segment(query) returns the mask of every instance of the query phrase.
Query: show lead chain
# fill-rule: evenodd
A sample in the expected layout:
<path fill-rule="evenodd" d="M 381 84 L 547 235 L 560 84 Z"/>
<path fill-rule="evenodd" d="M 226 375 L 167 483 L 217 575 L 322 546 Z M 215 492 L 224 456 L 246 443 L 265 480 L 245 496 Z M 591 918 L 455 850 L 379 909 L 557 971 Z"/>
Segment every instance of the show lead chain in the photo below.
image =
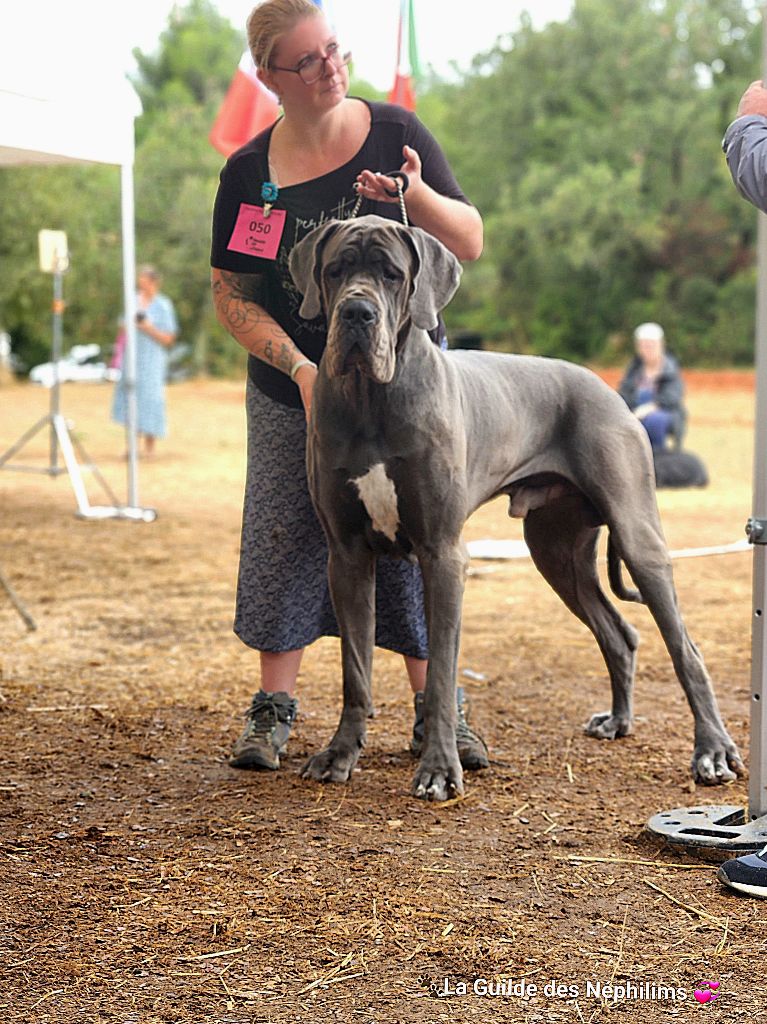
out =
<path fill-rule="evenodd" d="M 410 226 L 404 199 L 404 195 L 409 185 L 409 178 L 404 172 L 398 171 L 393 171 L 386 174 L 387 177 L 393 178 L 395 182 L 396 190 L 385 189 L 387 195 L 398 198 L 402 220 L 404 226 Z M 357 194 L 357 198 L 349 218 L 354 218 L 358 216 L 363 199 L 360 189 L 359 183 L 355 182 L 353 186 L 354 190 Z"/>

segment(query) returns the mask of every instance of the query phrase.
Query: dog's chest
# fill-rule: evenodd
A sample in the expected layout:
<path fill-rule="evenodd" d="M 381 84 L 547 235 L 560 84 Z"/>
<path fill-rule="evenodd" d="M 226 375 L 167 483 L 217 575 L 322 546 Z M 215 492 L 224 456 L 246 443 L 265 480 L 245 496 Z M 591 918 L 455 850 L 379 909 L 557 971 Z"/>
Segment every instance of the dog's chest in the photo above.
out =
<path fill-rule="evenodd" d="M 388 476 L 384 463 L 375 463 L 363 474 L 350 480 L 365 508 L 374 530 L 382 534 L 393 543 L 396 542 L 399 523 L 398 497 L 394 481 Z"/>

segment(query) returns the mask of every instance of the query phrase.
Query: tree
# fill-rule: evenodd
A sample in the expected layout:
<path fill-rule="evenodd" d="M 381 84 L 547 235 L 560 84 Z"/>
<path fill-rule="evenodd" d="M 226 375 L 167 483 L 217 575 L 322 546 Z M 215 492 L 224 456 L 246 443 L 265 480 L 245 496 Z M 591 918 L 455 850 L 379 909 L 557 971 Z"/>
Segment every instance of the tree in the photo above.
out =
<path fill-rule="evenodd" d="M 185 7 L 175 7 L 156 55 L 136 54 L 140 70 L 135 82 L 144 104 L 144 114 L 137 120 L 136 185 L 136 243 L 139 262 L 155 261 L 164 274 L 164 286 L 178 306 L 182 337 L 196 343 L 200 363 L 219 350 L 226 353 L 224 368 L 228 368 L 230 346 L 211 313 L 208 260 L 212 206 L 222 159 L 206 140 L 214 115 L 234 72 L 246 41 L 206 0 L 193 0 Z M 37 269 L 37 231 L 43 227 L 67 230 L 73 262 L 63 284 L 68 303 L 64 324 L 65 348 L 75 341 L 98 341 L 107 351 L 113 340 L 122 306 L 121 257 L 119 226 L 119 171 L 115 168 L 63 167 L 11 169 L 0 171 L 0 254 L 5 272 L 0 278 L 0 326 L 12 334 L 14 351 L 27 366 L 48 358 L 50 331 L 50 280 Z"/>
<path fill-rule="evenodd" d="M 625 351 L 638 310 L 656 320 L 658 301 L 673 330 L 673 344 L 685 359 L 693 360 L 715 350 L 723 285 L 744 267 L 743 251 L 751 245 L 754 219 L 733 190 L 718 145 L 742 89 L 758 68 L 759 29 L 754 20 L 755 4 L 729 0 L 577 0 L 569 21 L 536 31 L 525 18 L 507 50 L 499 47 L 476 59 L 470 74 L 460 84 L 442 87 L 441 136 L 460 180 L 485 217 L 488 241 L 484 257 L 496 267 L 495 280 L 483 272 L 479 300 L 473 304 L 474 267 L 464 277 L 470 296 L 459 298 L 458 316 L 476 315 L 482 327 L 512 347 L 589 358 L 615 352 L 615 336 L 622 336 Z"/>
<path fill-rule="evenodd" d="M 244 32 L 234 28 L 230 22 L 220 15 L 210 0 L 191 0 L 184 6 L 174 6 L 156 52 L 147 55 L 139 49 L 133 50 L 138 69 L 133 81 L 142 102 L 144 112 L 139 129 L 139 141 L 148 133 L 157 114 L 175 108 L 202 108 L 214 113 L 230 83 L 245 45 Z"/>
<path fill-rule="evenodd" d="M 755 211 L 734 191 L 719 143 L 746 83 L 759 75 L 760 25 L 755 0 L 576 0 L 569 20 L 536 31 L 527 17 L 509 39 L 476 58 L 468 73 L 449 84 L 432 76 L 419 86 L 418 114 L 439 139 L 463 189 L 484 215 L 487 247 L 479 263 L 466 265 L 462 287 L 445 314 L 449 331 L 467 327 L 485 334 L 496 346 L 594 360 L 625 358 L 634 324 L 646 319 L 663 322 L 672 346 L 685 362 L 750 361 L 753 345 Z M 209 294 L 208 257 L 212 208 L 222 159 L 207 142 L 208 131 L 245 45 L 244 34 L 222 19 L 208 0 L 192 0 L 174 10 L 155 54 L 138 53 L 137 85 L 146 111 L 137 124 L 136 201 L 138 259 L 158 263 L 179 312 L 182 339 L 193 342 L 197 367 L 224 374 L 242 365 L 243 353 L 215 321 Z M 81 167 L 0 171 L 0 259 L 0 323 L 29 362 L 47 357 L 50 332 L 50 281 L 37 270 L 37 228 L 63 228 L 69 232 L 74 263 L 64 285 L 69 300 L 64 339 L 110 343 L 121 306 L 117 171 L 104 168 Z M 381 98 L 368 83 L 353 81 L 352 94 Z"/>
<path fill-rule="evenodd" d="M 163 273 L 164 288 L 176 303 L 182 339 L 193 345 L 195 367 L 202 372 L 229 372 L 244 360 L 236 345 L 216 322 L 210 296 L 209 271 L 210 229 L 214 199 L 223 159 L 210 145 L 207 135 L 245 47 L 244 33 L 236 30 L 207 0 L 191 0 L 186 6 L 174 8 L 156 54 L 135 53 L 139 70 L 136 85 L 144 105 L 136 159 L 136 218 L 138 259 L 155 263 Z"/>
<path fill-rule="evenodd" d="M 121 303 L 121 251 L 119 229 L 119 172 L 115 167 L 65 166 L 9 168 L 0 172 L 0 263 L 4 268 L 0 280 L 0 325 L 11 334 L 14 353 L 25 368 L 50 358 L 52 278 L 38 269 L 38 231 L 45 228 L 67 232 L 71 261 L 64 279 L 64 294 L 67 306 L 63 322 L 64 348 L 78 341 L 96 340 L 108 350 L 115 335 L 117 313 Z"/>

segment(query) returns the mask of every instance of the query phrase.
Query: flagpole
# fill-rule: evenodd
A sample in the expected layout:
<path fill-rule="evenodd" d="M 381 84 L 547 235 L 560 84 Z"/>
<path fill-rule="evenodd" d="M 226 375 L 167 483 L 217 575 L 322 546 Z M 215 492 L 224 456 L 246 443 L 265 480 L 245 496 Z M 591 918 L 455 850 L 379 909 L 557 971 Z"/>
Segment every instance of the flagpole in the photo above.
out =
<path fill-rule="evenodd" d="M 393 86 L 387 96 L 389 101 L 414 112 L 416 105 L 415 90 L 414 86 L 419 74 L 413 0 L 401 0 L 397 42 L 397 60 Z"/>

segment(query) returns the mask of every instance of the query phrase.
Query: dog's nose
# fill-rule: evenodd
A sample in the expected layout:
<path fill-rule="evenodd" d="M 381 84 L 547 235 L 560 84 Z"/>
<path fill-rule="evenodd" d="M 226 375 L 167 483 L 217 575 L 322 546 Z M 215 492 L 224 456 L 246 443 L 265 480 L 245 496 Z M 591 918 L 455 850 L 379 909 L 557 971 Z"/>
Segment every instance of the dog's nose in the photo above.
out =
<path fill-rule="evenodd" d="M 378 311 L 373 303 L 368 300 L 360 298 L 356 298 L 346 301 L 341 310 L 341 315 L 343 322 L 349 326 L 370 327 L 378 320 Z"/>

